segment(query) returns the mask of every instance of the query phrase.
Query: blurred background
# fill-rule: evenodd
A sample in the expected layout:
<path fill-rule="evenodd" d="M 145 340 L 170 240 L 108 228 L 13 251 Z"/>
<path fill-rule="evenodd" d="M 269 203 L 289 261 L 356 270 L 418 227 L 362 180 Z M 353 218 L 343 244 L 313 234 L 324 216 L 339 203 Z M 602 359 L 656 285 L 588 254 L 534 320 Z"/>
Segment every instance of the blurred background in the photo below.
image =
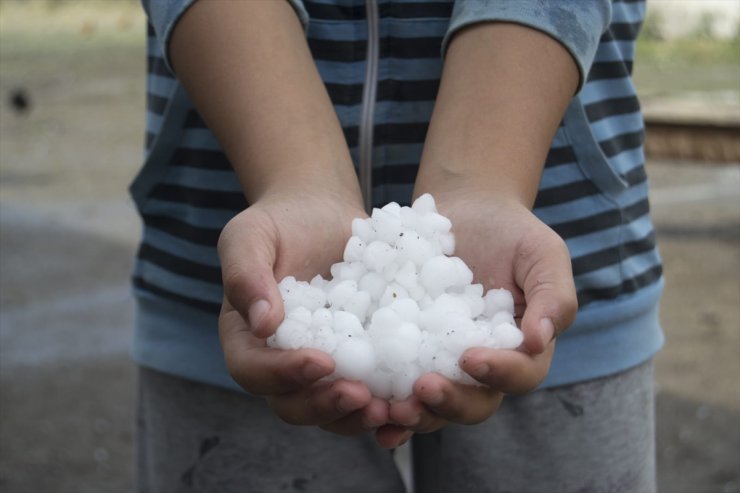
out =
<path fill-rule="evenodd" d="M 133 313 L 128 278 L 140 226 L 126 189 L 141 162 L 144 130 L 145 21 L 137 0 L 0 0 L 0 490 L 4 492 L 58 493 L 131 492 L 135 375 L 128 353 Z M 659 485 L 662 493 L 740 492 L 740 0 L 650 0 L 634 71 L 647 122 L 648 171 L 652 187 L 652 204 L 668 283 L 661 313 L 668 340 L 656 363 Z"/>

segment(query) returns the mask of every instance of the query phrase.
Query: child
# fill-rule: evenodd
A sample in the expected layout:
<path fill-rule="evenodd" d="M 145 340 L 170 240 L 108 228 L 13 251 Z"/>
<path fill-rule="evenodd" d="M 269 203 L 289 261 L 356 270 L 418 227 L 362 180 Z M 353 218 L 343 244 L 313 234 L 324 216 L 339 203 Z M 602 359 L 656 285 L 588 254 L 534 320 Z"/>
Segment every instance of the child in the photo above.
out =
<path fill-rule="evenodd" d="M 629 74 L 635 38 L 645 7 L 636 1 L 399 1 L 321 0 L 221 1 L 153 0 L 144 3 L 150 18 L 147 163 L 131 189 L 146 225 L 134 277 L 139 304 L 134 355 L 140 367 L 139 485 L 141 491 L 404 491 L 390 456 L 381 451 L 413 438 L 416 491 L 650 491 L 655 489 L 651 359 L 663 341 L 656 312 L 663 282 L 648 210 L 642 148 L 642 121 Z M 457 385 L 434 373 L 420 377 L 409 400 L 389 403 L 375 397 L 358 381 L 320 382 L 334 368 L 330 357 L 314 350 L 278 351 L 263 346 L 284 315 L 276 281 L 289 274 L 307 280 L 340 258 L 352 218 L 361 216 L 369 204 L 401 203 L 427 191 L 435 195 L 440 211 L 452 219 L 459 254 L 487 287 L 505 287 L 514 292 L 525 340 L 522 351 L 468 350 L 460 361 L 462 368 L 487 386 Z"/>

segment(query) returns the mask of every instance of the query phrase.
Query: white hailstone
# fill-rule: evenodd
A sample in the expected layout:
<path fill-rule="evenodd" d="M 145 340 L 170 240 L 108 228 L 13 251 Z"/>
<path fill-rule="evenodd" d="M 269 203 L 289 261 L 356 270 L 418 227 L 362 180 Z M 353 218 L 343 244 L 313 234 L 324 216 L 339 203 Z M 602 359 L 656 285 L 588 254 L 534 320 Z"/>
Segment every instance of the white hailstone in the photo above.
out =
<path fill-rule="evenodd" d="M 401 206 L 398 204 L 394 202 L 390 202 L 381 208 L 382 211 L 387 212 L 394 216 L 395 217 L 400 217 L 401 210 Z"/>
<path fill-rule="evenodd" d="M 346 311 L 336 311 L 334 314 L 333 327 L 336 333 L 351 337 L 362 337 L 364 334 L 364 329 L 361 322 L 358 317 L 351 313 Z"/>
<path fill-rule="evenodd" d="M 343 254 L 343 258 L 345 262 L 362 262 L 363 253 L 365 248 L 365 242 L 357 236 L 351 236 L 347 243 Z"/>
<path fill-rule="evenodd" d="M 478 298 L 482 298 L 484 293 L 484 289 L 483 285 L 478 283 L 479 284 L 471 284 L 464 287 L 464 293 L 469 296 Z"/>
<path fill-rule="evenodd" d="M 342 308 L 347 300 L 357 291 L 358 283 L 353 280 L 345 280 L 338 283 L 334 286 L 331 289 L 328 293 L 327 298 L 328 303 L 337 310 Z"/>
<path fill-rule="evenodd" d="M 411 364 L 406 364 L 400 371 L 395 374 L 392 383 L 393 398 L 397 400 L 402 400 L 407 398 L 411 395 L 414 382 L 423 374 L 423 370 L 419 365 Z"/>
<path fill-rule="evenodd" d="M 508 323 L 504 323 L 494 327 L 493 331 L 496 342 L 497 348 L 515 348 L 521 345 L 523 341 L 523 332 L 514 325 Z"/>
<path fill-rule="evenodd" d="M 445 348 L 454 354 L 461 354 L 468 346 L 467 334 L 471 332 L 475 332 L 477 328 L 472 320 L 461 315 L 453 313 L 448 315 L 446 319 L 447 324 L 445 330 L 439 334 L 441 340 Z"/>
<path fill-rule="evenodd" d="M 449 257 L 454 264 L 456 269 L 456 282 L 454 285 L 455 287 L 459 287 L 464 289 L 464 287 L 471 284 L 473 280 L 473 273 L 470 268 L 466 265 L 464 261 L 458 257 Z"/>
<path fill-rule="evenodd" d="M 391 337 L 402 323 L 402 319 L 398 313 L 389 307 L 380 308 L 373 313 L 370 324 L 368 328 L 370 335 L 379 340 L 386 337 Z"/>
<path fill-rule="evenodd" d="M 334 284 L 331 285 L 336 285 L 338 280 L 342 280 L 340 278 L 340 272 L 342 268 L 346 263 L 344 262 L 334 263 L 330 268 L 330 272 L 332 279 L 333 280 L 329 282 Z"/>
<path fill-rule="evenodd" d="M 466 318 L 471 319 L 472 315 L 469 304 L 465 296 L 455 293 L 444 293 L 435 300 L 435 304 L 441 304 L 447 311 L 462 315 Z"/>
<path fill-rule="evenodd" d="M 344 304 L 344 310 L 356 316 L 361 321 L 366 318 L 371 302 L 371 295 L 365 291 L 356 291 Z"/>
<path fill-rule="evenodd" d="M 512 294 L 507 290 L 502 288 L 500 289 L 492 289 L 487 292 L 484 298 L 485 304 L 485 309 L 484 313 L 489 317 L 493 316 L 497 311 L 507 311 L 513 314 L 514 312 L 514 302 Z"/>
<path fill-rule="evenodd" d="M 327 326 L 331 326 L 333 319 L 333 315 L 331 311 L 327 309 L 322 307 L 314 311 L 312 315 L 311 324 L 311 328 L 318 328 Z"/>
<path fill-rule="evenodd" d="M 463 294 L 470 309 L 472 318 L 476 318 L 484 312 L 485 307 L 485 303 L 482 297 L 483 291 L 483 286 L 480 284 L 472 284 L 464 287 Z"/>
<path fill-rule="evenodd" d="M 421 310 L 419 318 L 421 326 L 425 328 L 427 332 L 434 334 L 441 333 L 445 328 L 445 316 L 446 312 L 442 311 L 441 308 L 435 305 L 430 301 L 428 306 L 425 307 L 424 299 L 419 304 Z"/>
<path fill-rule="evenodd" d="M 435 202 L 433 198 L 430 194 L 424 194 L 416 199 L 412 205 L 412 210 L 420 215 L 423 215 L 431 213 L 436 213 L 437 211 Z"/>
<path fill-rule="evenodd" d="M 419 276 L 419 282 L 432 297 L 436 297 L 443 293 L 448 288 L 456 283 L 458 275 L 456 264 L 449 256 L 438 255 L 425 262 L 421 269 Z"/>
<path fill-rule="evenodd" d="M 361 218 L 356 218 L 352 220 L 351 228 L 352 226 L 352 235 L 357 237 L 366 245 L 372 240 L 374 236 L 374 232 L 372 226 L 369 221 L 365 220 Z"/>
<path fill-rule="evenodd" d="M 399 284 L 395 283 L 390 283 L 387 287 L 385 291 L 381 297 L 379 301 L 379 306 L 384 307 L 389 305 L 395 301 L 401 299 L 408 298 L 408 291 Z"/>
<path fill-rule="evenodd" d="M 283 278 L 279 284 L 279 287 L 282 294 L 283 290 L 287 290 L 286 291 L 294 287 L 298 284 L 298 282 L 295 277 L 291 276 L 285 276 L 287 277 Z"/>
<path fill-rule="evenodd" d="M 334 332 L 331 327 L 327 325 L 328 326 L 321 326 L 314 330 L 312 340 L 305 347 L 316 349 L 324 352 L 330 354 L 335 350 L 338 344 L 339 338 Z"/>
<path fill-rule="evenodd" d="M 447 350 L 443 349 L 437 352 L 434 359 L 434 367 L 435 371 L 452 380 L 456 380 L 460 379 L 463 373 L 458 364 L 458 358 Z"/>
<path fill-rule="evenodd" d="M 409 289 L 408 291 L 411 298 L 416 301 L 419 302 L 426 296 L 426 293 L 424 289 L 421 285 L 417 284 Z"/>
<path fill-rule="evenodd" d="M 312 286 L 304 282 L 298 282 L 293 278 L 283 281 L 279 286 L 284 303 L 286 313 L 294 310 L 295 308 L 302 307 L 311 311 L 323 306 L 326 302 L 326 294 L 321 288 Z"/>
<path fill-rule="evenodd" d="M 419 306 L 422 310 L 426 310 L 427 309 L 431 306 L 433 305 L 434 301 L 429 294 L 425 293 L 421 298 L 417 300 Z"/>
<path fill-rule="evenodd" d="M 393 203 L 374 210 L 370 218 L 352 220 L 352 235 L 344 248 L 343 261 L 331 266 L 331 281 L 316 275 L 309 283 L 287 276 L 279 284 L 286 316 L 274 335 L 267 339 L 266 345 L 283 349 L 314 348 L 331 355 L 336 365 L 332 378 L 346 378 L 365 382 L 373 395 L 385 399 L 404 399 L 411 395 L 414 383 L 424 372 L 437 372 L 450 379 L 469 384 L 480 384 L 460 369 L 459 360 L 466 348 L 478 347 L 515 349 L 524 338 L 515 323 L 513 298 L 507 290 L 491 290 L 485 294 L 482 284 L 473 284 L 473 273 L 461 259 L 453 256 L 455 243 L 450 221 L 438 213 L 433 198 L 427 194 L 418 198 L 410 208 Z"/>
<path fill-rule="evenodd" d="M 279 326 L 275 333 L 275 342 L 276 346 L 282 349 L 298 349 L 306 346 L 311 343 L 312 337 L 306 325 L 294 319 L 286 318 Z"/>
<path fill-rule="evenodd" d="M 412 289 L 418 285 L 418 276 L 416 272 L 416 267 L 413 262 L 408 261 L 404 264 L 398 269 L 395 275 L 394 280 L 399 284 L 408 290 Z"/>
<path fill-rule="evenodd" d="M 377 342 L 378 354 L 379 361 L 388 371 L 396 372 L 402 369 L 404 364 L 413 361 L 417 356 L 418 348 L 408 347 L 403 340 L 393 337 L 387 337 Z"/>
<path fill-rule="evenodd" d="M 359 289 L 370 294 L 372 300 L 378 301 L 387 288 L 387 283 L 382 275 L 376 272 L 369 272 L 360 279 L 359 285 Z"/>
<path fill-rule="evenodd" d="M 363 253 L 363 262 L 368 269 L 377 272 L 382 272 L 384 268 L 394 260 L 397 255 L 397 251 L 387 243 L 382 241 L 372 241 L 365 249 Z"/>
<path fill-rule="evenodd" d="M 441 252 L 446 255 L 453 255 L 455 247 L 455 242 L 454 235 L 450 232 L 438 235 L 438 239 L 441 247 Z"/>
<path fill-rule="evenodd" d="M 418 347 L 421 342 L 421 332 L 419 328 L 415 323 L 409 322 L 403 322 L 398 328 L 397 332 L 395 333 L 395 337 L 404 342 L 407 347 L 414 347 L 414 360 L 418 352 Z"/>
<path fill-rule="evenodd" d="M 343 262 L 338 272 L 338 278 L 341 280 L 352 280 L 359 281 L 360 278 L 368 272 L 362 262 Z"/>
<path fill-rule="evenodd" d="M 421 340 L 419 348 L 419 358 L 418 360 L 421 366 L 425 371 L 430 372 L 435 371 L 434 363 L 435 363 L 436 356 L 440 349 L 439 339 L 428 332 L 421 332 Z"/>
<path fill-rule="evenodd" d="M 400 236 L 396 243 L 398 258 L 402 261 L 411 260 L 417 266 L 423 265 L 436 254 L 434 249 L 429 241 L 417 232 L 412 230 L 402 231 L 403 236 Z"/>
<path fill-rule="evenodd" d="M 301 323 L 303 325 L 307 326 L 311 325 L 312 321 L 312 312 L 308 309 L 302 306 L 299 306 L 287 313 L 286 318 L 294 320 Z"/>
<path fill-rule="evenodd" d="M 378 349 L 378 358 L 390 370 L 397 371 L 418 358 L 419 346 L 421 342 L 421 333 L 419 329 L 415 324 L 409 323 L 402 323 L 394 334 L 381 340 L 377 343 Z"/>
<path fill-rule="evenodd" d="M 462 339 L 463 337 L 462 346 L 460 349 L 461 354 L 465 349 L 473 347 L 480 347 L 484 345 L 485 341 L 489 338 L 490 330 L 484 330 L 480 328 L 476 324 L 475 328 L 468 331 L 462 332 Z"/>
<path fill-rule="evenodd" d="M 400 216 L 403 227 L 407 230 L 411 230 L 416 231 L 418 224 L 418 219 L 419 215 L 415 209 L 407 207 L 400 208 Z"/>
<path fill-rule="evenodd" d="M 368 341 L 354 338 L 341 343 L 336 349 L 333 354 L 335 365 L 335 370 L 338 376 L 353 380 L 365 380 L 376 370 L 376 363 L 375 352 L 372 344 Z"/>
<path fill-rule="evenodd" d="M 327 283 L 327 281 L 323 279 L 324 278 L 320 275 L 315 275 L 310 282 L 310 286 L 313 287 L 318 288 L 323 290 Z"/>
<path fill-rule="evenodd" d="M 392 262 L 385 266 L 382 272 L 383 277 L 388 283 L 392 282 L 395 278 L 400 268 L 399 264 L 396 262 Z"/>
<path fill-rule="evenodd" d="M 394 374 L 391 372 L 377 369 L 370 374 L 366 381 L 368 388 L 373 395 L 383 399 L 389 399 L 394 396 L 393 389 L 393 384 Z"/>
<path fill-rule="evenodd" d="M 515 320 L 513 314 L 505 310 L 501 310 L 496 313 L 490 318 L 490 322 L 493 327 L 498 326 L 502 324 L 516 325 Z"/>
<path fill-rule="evenodd" d="M 449 219 L 435 212 L 431 212 L 431 213 L 421 216 L 418 222 L 418 230 L 422 235 L 427 236 L 437 235 L 450 232 L 451 227 L 451 223 Z"/>
<path fill-rule="evenodd" d="M 400 215 L 396 215 L 381 209 L 374 209 L 371 218 L 371 223 L 375 232 L 376 239 L 389 244 L 395 242 L 399 237 L 402 230 L 402 225 Z"/>
<path fill-rule="evenodd" d="M 397 314 L 402 322 L 410 323 L 415 325 L 419 325 L 420 310 L 418 305 L 412 298 L 402 298 L 394 301 L 390 304 L 389 308 Z"/>

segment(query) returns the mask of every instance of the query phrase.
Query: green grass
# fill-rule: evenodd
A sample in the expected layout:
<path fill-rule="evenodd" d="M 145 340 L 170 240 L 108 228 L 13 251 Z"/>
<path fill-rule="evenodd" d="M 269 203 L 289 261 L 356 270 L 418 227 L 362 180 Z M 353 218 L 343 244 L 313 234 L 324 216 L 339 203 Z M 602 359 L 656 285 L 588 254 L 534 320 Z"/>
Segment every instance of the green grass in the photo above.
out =
<path fill-rule="evenodd" d="M 662 95 L 688 92 L 710 93 L 740 93 L 740 38 L 721 40 L 698 37 L 688 37 L 681 39 L 667 41 L 641 38 L 638 42 L 634 71 L 635 84 L 643 95 Z"/>

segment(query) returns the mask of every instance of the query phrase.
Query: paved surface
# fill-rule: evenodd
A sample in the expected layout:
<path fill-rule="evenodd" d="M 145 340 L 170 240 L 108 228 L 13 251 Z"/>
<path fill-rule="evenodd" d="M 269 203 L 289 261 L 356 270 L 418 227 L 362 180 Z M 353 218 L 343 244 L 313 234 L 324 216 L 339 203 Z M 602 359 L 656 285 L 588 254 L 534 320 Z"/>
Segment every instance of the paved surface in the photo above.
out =
<path fill-rule="evenodd" d="M 18 197 L 0 202 L 0 270 L 2 277 L 0 324 L 0 484 L 6 492 L 122 492 L 130 489 L 132 406 L 135 375 L 127 355 L 131 331 L 131 301 L 127 281 L 138 226 L 131 205 L 123 196 L 105 201 L 74 198 L 43 205 Z M 654 211 L 666 265 L 668 285 L 662 313 L 669 340 L 658 360 L 658 448 L 663 492 L 738 491 L 740 483 L 735 466 L 740 459 L 739 318 L 740 239 L 740 167 L 717 168 L 655 163 L 650 166 L 654 190 Z"/>
<path fill-rule="evenodd" d="M 128 277 L 140 226 L 124 191 L 140 160 L 143 106 L 143 56 L 140 45 L 118 45 L 95 51 L 88 47 L 83 58 L 28 51 L 5 52 L 0 73 L 0 371 L 0 490 L 9 493 L 118 493 L 131 491 L 132 438 L 135 371 L 127 355 L 133 317 Z M 740 313 L 740 166 L 705 166 L 682 163 L 649 163 L 655 215 L 668 284 L 661 312 L 669 340 L 657 360 L 658 459 L 661 490 L 668 493 L 740 492 Z M 32 97 L 31 112 L 15 113 L 6 101 L 11 92 L 20 87 Z M 115 29 L 128 29 L 125 17 L 110 17 Z M 90 24 L 83 24 L 79 35 L 88 36 Z"/>

